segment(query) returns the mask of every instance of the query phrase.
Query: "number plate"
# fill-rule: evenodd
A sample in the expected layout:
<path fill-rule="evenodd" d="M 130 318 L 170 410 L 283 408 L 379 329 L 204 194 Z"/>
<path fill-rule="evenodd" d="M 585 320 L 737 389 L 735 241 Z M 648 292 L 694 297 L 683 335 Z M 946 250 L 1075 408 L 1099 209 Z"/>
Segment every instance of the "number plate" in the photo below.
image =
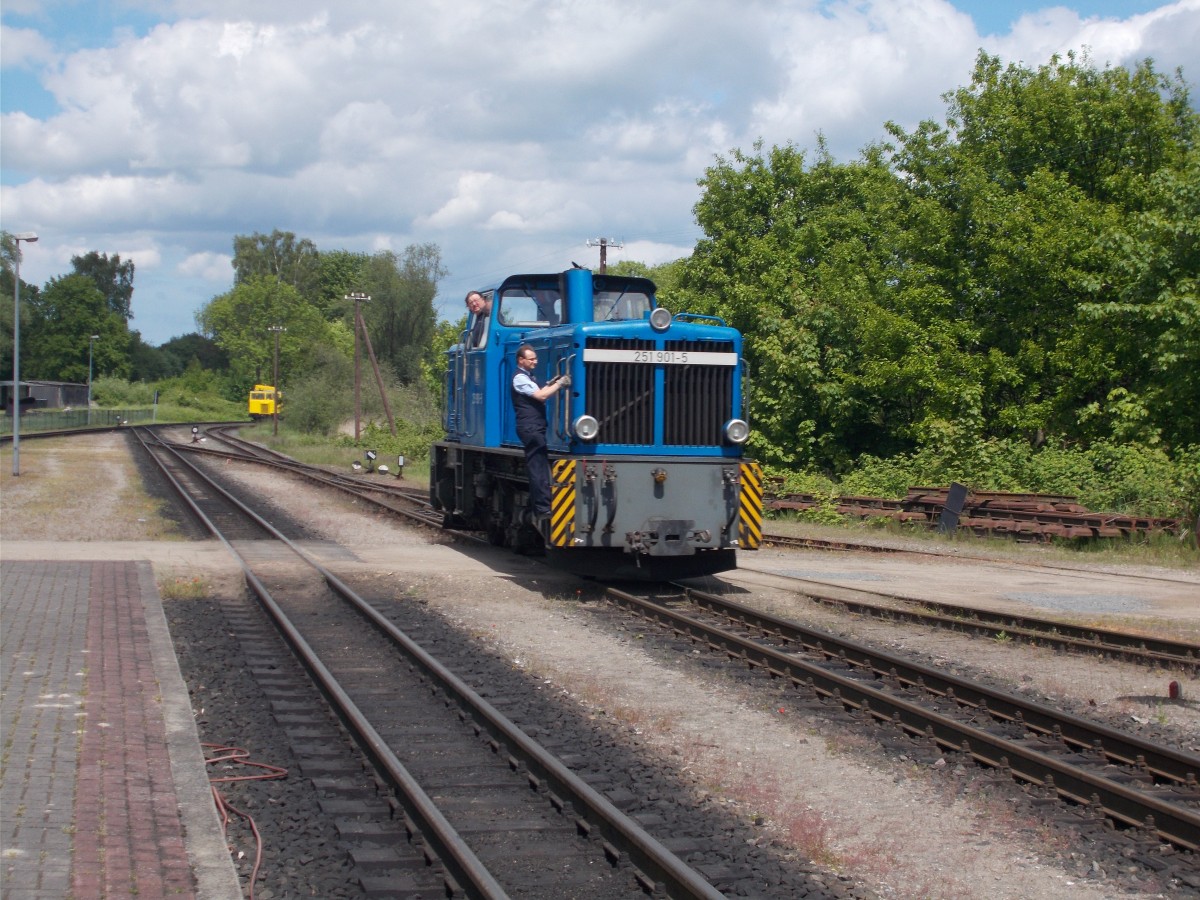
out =
<path fill-rule="evenodd" d="M 686 365 L 727 366 L 734 367 L 737 363 L 737 354 L 725 352 L 685 351 L 650 349 L 643 350 L 587 348 L 584 352 L 584 362 L 609 362 L 643 364 Z"/>

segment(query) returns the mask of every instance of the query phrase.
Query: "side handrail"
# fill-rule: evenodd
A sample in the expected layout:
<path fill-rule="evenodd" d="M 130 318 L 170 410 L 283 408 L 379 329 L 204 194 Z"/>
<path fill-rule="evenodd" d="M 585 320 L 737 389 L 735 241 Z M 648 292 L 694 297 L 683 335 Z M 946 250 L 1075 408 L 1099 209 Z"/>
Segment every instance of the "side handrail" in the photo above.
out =
<path fill-rule="evenodd" d="M 556 436 L 563 440 L 570 440 L 570 413 L 571 407 L 570 392 L 574 385 L 567 387 L 567 394 L 560 392 L 555 396 L 556 408 Z M 569 375 L 577 354 L 573 353 L 556 361 L 554 376 Z"/>
<path fill-rule="evenodd" d="M 478 431 L 477 411 L 483 404 L 477 405 L 469 401 L 467 389 L 468 381 L 468 368 L 470 345 L 470 330 L 466 329 L 462 332 L 460 344 L 460 386 L 459 397 L 461 432 L 464 437 L 473 437 Z M 483 390 L 487 386 L 480 386 L 479 390 Z"/>

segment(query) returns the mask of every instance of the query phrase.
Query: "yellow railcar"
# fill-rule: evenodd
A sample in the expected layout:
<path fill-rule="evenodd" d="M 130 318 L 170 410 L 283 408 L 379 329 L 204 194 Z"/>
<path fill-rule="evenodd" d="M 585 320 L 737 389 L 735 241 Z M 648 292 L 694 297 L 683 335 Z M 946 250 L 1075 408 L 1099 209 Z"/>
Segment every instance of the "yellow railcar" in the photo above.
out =
<path fill-rule="evenodd" d="M 282 415 L 282 393 L 276 390 L 275 386 L 256 384 L 249 394 L 248 413 L 252 419 L 268 418 L 274 416 L 277 411 Z"/>

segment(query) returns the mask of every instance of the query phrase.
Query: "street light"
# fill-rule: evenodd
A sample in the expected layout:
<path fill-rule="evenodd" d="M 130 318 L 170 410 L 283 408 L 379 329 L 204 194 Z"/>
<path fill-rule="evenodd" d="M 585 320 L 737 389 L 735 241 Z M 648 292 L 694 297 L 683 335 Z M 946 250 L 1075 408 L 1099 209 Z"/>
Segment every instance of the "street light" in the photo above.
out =
<path fill-rule="evenodd" d="M 279 387 L 279 349 L 280 333 L 286 331 L 285 326 L 268 326 L 267 330 L 274 333 L 274 357 L 272 386 L 273 392 L 273 434 L 278 435 Z"/>
<path fill-rule="evenodd" d="M 92 386 L 93 376 L 93 343 L 101 337 L 97 334 L 89 336 L 89 369 L 87 389 L 87 423 L 90 427 L 91 421 Z"/>
<path fill-rule="evenodd" d="M 360 424 L 361 412 L 360 393 L 361 383 L 359 329 L 362 324 L 360 314 L 360 303 L 372 300 L 368 294 L 360 292 L 353 292 L 344 296 L 345 300 L 354 301 L 354 402 L 355 424 L 355 441 L 358 442 L 360 438 Z"/>
<path fill-rule="evenodd" d="M 13 355 L 13 476 L 19 476 L 19 439 L 20 405 L 19 326 L 20 322 L 20 265 L 21 253 L 20 242 L 32 243 L 38 240 L 36 233 L 21 233 L 13 235 L 15 254 L 14 314 L 13 335 L 14 346 Z"/>

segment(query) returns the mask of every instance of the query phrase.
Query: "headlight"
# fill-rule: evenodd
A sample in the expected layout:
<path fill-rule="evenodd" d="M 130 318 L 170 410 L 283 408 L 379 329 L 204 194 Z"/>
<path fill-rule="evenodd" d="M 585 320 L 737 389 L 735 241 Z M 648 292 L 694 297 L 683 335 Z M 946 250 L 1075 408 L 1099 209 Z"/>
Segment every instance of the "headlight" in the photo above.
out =
<path fill-rule="evenodd" d="M 738 419 L 730 419 L 724 426 L 724 431 L 725 437 L 730 443 L 738 445 L 745 443 L 749 435 L 749 426 L 744 420 Z"/>
<path fill-rule="evenodd" d="M 591 441 L 595 439 L 599 430 L 599 423 L 594 417 L 585 414 L 577 418 L 573 424 L 573 431 L 578 438 L 584 441 Z"/>
<path fill-rule="evenodd" d="M 662 307 L 657 307 L 650 313 L 650 322 L 651 326 L 655 331 L 662 332 L 666 331 L 671 324 L 672 318 L 670 311 Z"/>

